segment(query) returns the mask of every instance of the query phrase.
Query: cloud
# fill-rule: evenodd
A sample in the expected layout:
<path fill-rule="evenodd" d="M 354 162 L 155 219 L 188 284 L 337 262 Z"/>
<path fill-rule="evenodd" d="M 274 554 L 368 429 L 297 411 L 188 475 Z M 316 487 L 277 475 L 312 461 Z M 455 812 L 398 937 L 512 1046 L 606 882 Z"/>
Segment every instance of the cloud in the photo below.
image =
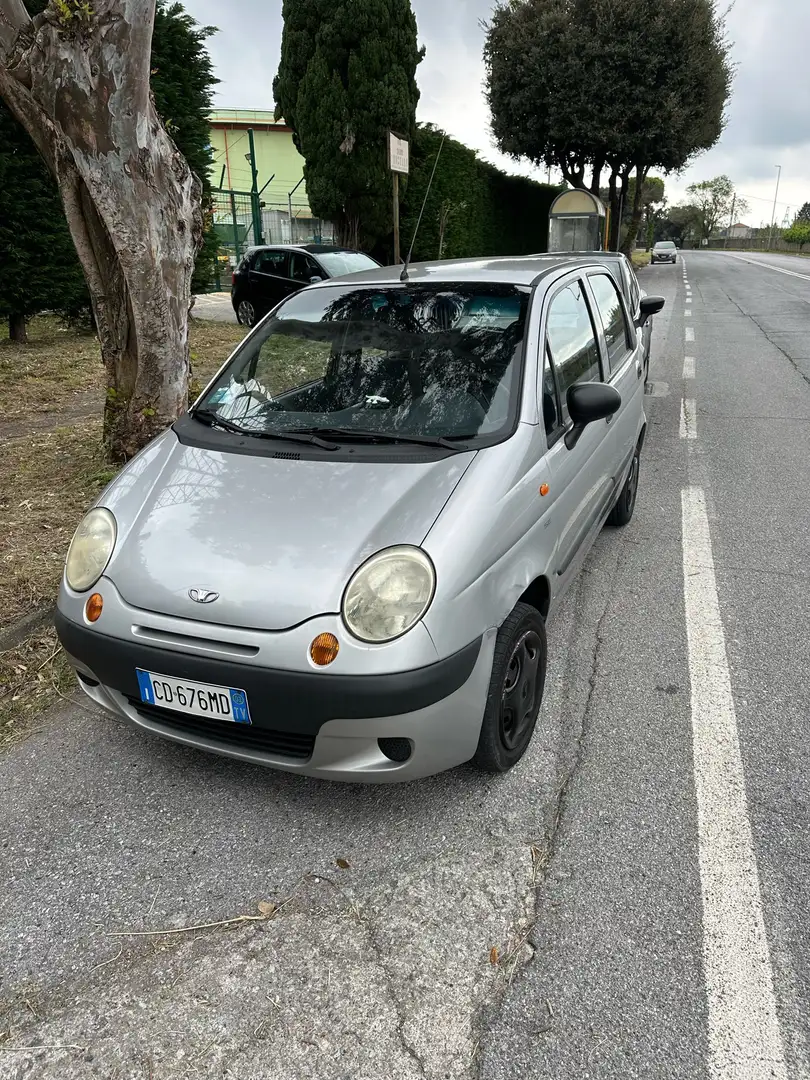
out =
<path fill-rule="evenodd" d="M 728 31 L 737 68 L 726 130 L 718 146 L 691 165 L 681 177 L 670 177 L 666 183 L 670 202 L 682 196 L 688 183 L 726 172 L 754 206 L 768 219 L 778 163 L 784 166 L 779 200 L 781 211 L 810 199 L 810 80 L 806 76 L 806 44 L 810 37 L 810 4 L 803 0 L 737 0 L 728 17 Z M 434 122 L 505 170 L 541 177 L 529 163 L 512 161 L 497 152 L 490 137 L 488 111 L 483 94 L 482 23 L 491 13 L 494 0 L 411 0 L 427 55 L 416 73 L 421 93 L 419 120 Z M 201 23 L 219 25 L 221 31 L 208 43 L 221 81 L 216 102 L 222 106 L 272 109 L 272 81 L 278 65 L 282 25 L 279 4 L 258 0 L 243 0 L 225 7 L 220 0 L 184 0 L 185 8 Z"/>

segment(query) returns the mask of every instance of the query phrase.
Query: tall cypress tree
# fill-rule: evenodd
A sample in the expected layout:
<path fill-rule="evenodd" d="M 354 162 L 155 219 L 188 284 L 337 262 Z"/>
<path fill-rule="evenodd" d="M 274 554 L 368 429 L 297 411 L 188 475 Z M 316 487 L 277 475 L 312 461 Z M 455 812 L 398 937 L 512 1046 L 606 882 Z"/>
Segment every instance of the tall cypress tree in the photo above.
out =
<path fill-rule="evenodd" d="M 386 133 L 391 130 L 404 137 L 413 137 L 418 96 L 415 71 L 425 52 L 418 47 L 416 22 L 409 0 L 364 0 L 363 5 L 349 0 L 284 0 L 282 7 L 284 23 L 280 69 L 273 85 L 277 112 L 292 127 L 296 144 L 305 159 L 305 174 L 309 203 L 317 216 L 333 221 L 345 243 L 371 245 L 391 228 L 391 180 L 387 168 Z"/>
<path fill-rule="evenodd" d="M 10 334 L 14 340 L 24 340 L 26 318 L 49 308 L 74 317 L 89 310 L 89 298 L 55 183 L 26 132 L 0 101 L 0 319 L 8 320 Z M 209 115 L 216 80 L 205 43 L 216 28 L 199 26 L 176 1 L 158 0 L 152 48 L 152 86 L 158 110 L 182 153 L 202 181 L 204 203 L 210 204 L 210 168 L 211 160 Z M 201 288 L 210 281 L 217 248 L 216 234 L 209 228 L 197 259 L 193 288 Z M 26 7 L 33 16 L 44 11 L 49 0 L 26 0 Z"/>

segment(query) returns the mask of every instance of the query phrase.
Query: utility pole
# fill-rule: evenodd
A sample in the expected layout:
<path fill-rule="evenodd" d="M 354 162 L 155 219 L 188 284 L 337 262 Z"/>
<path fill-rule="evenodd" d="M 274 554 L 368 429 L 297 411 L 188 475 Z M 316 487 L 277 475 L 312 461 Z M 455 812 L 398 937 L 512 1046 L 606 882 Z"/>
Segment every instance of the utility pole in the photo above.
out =
<path fill-rule="evenodd" d="M 253 129 L 248 129 L 249 153 L 246 157 L 251 167 L 251 203 L 254 238 L 254 243 L 261 246 L 264 242 L 262 228 L 261 211 L 258 187 L 258 176 Z"/>
<path fill-rule="evenodd" d="M 770 250 L 772 245 L 773 236 L 779 187 L 781 176 L 782 166 L 777 164 L 776 169 L 778 170 L 775 195 L 771 223 L 771 227 L 769 231 L 768 250 Z"/>
<path fill-rule="evenodd" d="M 728 248 L 728 240 L 734 223 L 736 203 L 736 191 L 733 196 L 733 198 L 729 226 L 725 238 L 724 247 Z"/>

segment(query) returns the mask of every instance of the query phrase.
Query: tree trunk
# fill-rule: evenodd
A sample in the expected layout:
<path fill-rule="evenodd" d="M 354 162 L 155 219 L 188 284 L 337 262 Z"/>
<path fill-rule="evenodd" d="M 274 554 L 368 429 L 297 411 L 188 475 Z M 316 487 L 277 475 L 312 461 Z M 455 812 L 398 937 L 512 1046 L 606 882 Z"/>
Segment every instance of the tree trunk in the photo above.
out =
<path fill-rule="evenodd" d="M 72 236 L 87 280 L 107 379 L 104 436 L 112 458 L 126 461 L 181 414 L 187 406 L 189 370 L 188 324 L 191 276 L 202 235 L 201 187 L 158 117 L 149 87 L 151 40 L 156 0 L 95 0 L 93 7 L 58 16 L 49 10 L 25 24 L 21 0 L 0 0 L 0 94 L 31 136 L 56 179 Z"/>
<path fill-rule="evenodd" d="M 631 221 L 622 246 L 622 252 L 630 258 L 635 248 L 643 213 L 642 201 L 643 197 L 643 187 L 648 171 L 648 167 L 636 166 L 636 180 Z"/>
<path fill-rule="evenodd" d="M 8 319 L 10 340 L 19 344 L 25 344 L 28 342 L 26 317 L 21 314 L 11 314 Z"/>

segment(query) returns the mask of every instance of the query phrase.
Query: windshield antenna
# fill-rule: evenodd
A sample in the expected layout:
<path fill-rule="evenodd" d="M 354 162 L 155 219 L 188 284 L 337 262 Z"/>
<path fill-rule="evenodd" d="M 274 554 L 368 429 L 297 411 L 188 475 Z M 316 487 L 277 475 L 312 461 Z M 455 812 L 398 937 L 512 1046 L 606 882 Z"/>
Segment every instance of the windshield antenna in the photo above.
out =
<path fill-rule="evenodd" d="M 434 164 L 423 202 L 402 273 L 400 279 L 403 283 L 409 281 L 408 269 L 412 256 L 415 243 L 431 188 L 446 136 L 447 135 L 443 135 L 442 139 Z"/>

